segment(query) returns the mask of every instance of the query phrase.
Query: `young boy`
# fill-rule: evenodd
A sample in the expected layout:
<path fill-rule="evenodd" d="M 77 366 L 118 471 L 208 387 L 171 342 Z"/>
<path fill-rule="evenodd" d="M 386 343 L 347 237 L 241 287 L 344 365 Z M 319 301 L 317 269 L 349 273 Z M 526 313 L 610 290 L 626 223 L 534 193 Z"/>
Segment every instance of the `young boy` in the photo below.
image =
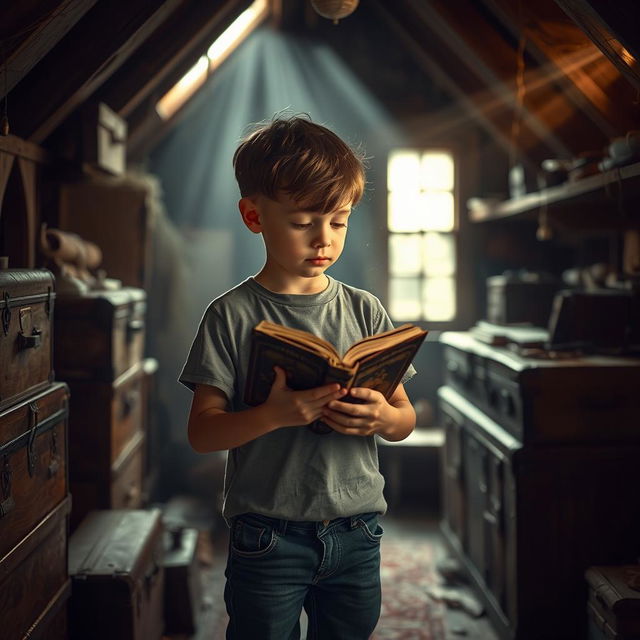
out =
<path fill-rule="evenodd" d="M 226 575 L 225 600 L 229 617 L 228 640 L 288 640 L 300 637 L 299 620 L 303 606 L 308 615 L 308 639 L 366 640 L 374 630 L 380 613 L 380 539 L 383 532 L 377 521 L 386 508 L 374 434 L 391 441 L 406 439 L 415 426 L 415 413 L 401 383 L 388 402 L 380 392 L 358 387 L 349 392 L 359 403 L 339 402 L 346 393 L 336 384 L 298 392 L 287 387 L 286 372 L 276 367 L 270 395 L 264 404 L 250 408 L 243 403 L 252 329 L 261 319 L 304 330 L 330 341 L 342 353 L 358 339 L 394 328 L 380 302 L 373 295 L 338 282 L 324 273 L 342 253 L 352 208 L 360 200 L 364 187 L 363 161 L 333 132 L 302 117 L 275 120 L 257 129 L 238 146 L 233 161 L 241 195 L 239 207 L 244 224 L 253 233 L 262 234 L 267 258 L 260 272 L 214 300 L 206 310 L 179 380 L 195 392 L 187 426 L 190 443 L 198 453 L 229 449 L 225 478 L 223 514 L 231 529 Z M 327 434 L 318 434 L 305 426 L 320 418 L 333 429 Z M 411 366 L 403 382 L 416 373 Z"/>

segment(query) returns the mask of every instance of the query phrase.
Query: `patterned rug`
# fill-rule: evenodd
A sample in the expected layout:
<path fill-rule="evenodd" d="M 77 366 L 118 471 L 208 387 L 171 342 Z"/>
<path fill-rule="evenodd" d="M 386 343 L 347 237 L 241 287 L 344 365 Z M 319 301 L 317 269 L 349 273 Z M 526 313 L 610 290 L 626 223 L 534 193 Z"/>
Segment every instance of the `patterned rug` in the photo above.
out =
<path fill-rule="evenodd" d="M 434 567 L 435 562 L 433 546 L 427 541 L 411 538 L 404 540 L 383 537 L 381 551 L 382 608 L 380 620 L 371 640 L 445 640 L 446 636 L 444 622 L 445 610 L 443 605 L 436 602 L 427 595 L 427 588 L 438 583 L 438 577 Z"/>
<path fill-rule="evenodd" d="M 436 602 L 427 595 L 427 588 L 439 583 L 435 567 L 434 547 L 429 541 L 415 535 L 407 538 L 384 534 L 381 549 L 382 608 L 380 620 L 371 640 L 445 640 L 446 636 L 444 623 L 445 611 L 444 605 Z M 191 640 L 223 640 L 228 619 L 224 606 L 223 597 L 224 581 L 221 549 L 216 555 L 217 560 L 208 574 L 205 596 L 206 608 L 201 617 L 198 632 Z"/>

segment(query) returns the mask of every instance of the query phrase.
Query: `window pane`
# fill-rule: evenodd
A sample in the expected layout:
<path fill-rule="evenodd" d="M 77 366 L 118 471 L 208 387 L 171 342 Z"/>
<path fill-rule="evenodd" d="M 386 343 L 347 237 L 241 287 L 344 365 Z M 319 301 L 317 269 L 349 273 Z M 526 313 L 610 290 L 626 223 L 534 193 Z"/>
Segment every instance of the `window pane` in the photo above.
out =
<path fill-rule="evenodd" d="M 420 231 L 424 227 L 425 221 L 425 217 L 424 206 L 421 202 L 421 194 L 416 191 L 409 191 L 408 190 L 389 192 L 388 209 L 388 222 L 389 230 L 393 232 L 403 232 Z"/>
<path fill-rule="evenodd" d="M 424 302 L 423 312 L 425 320 L 436 321 L 447 321 L 452 320 L 455 316 L 456 309 L 455 292 L 455 283 L 454 278 L 430 278 L 423 284 Z"/>
<path fill-rule="evenodd" d="M 419 191 L 420 187 L 420 156 L 416 151 L 404 150 L 398 150 L 390 154 L 388 165 L 388 174 L 387 178 L 389 191 L 402 190 Z"/>
<path fill-rule="evenodd" d="M 455 247 L 453 234 L 439 233 L 431 232 L 425 234 L 423 240 L 423 248 L 424 272 L 428 277 L 441 276 L 451 276 L 455 274 Z"/>
<path fill-rule="evenodd" d="M 449 192 L 425 192 L 420 195 L 421 203 L 420 210 L 425 211 L 424 222 L 422 229 L 426 230 L 441 231 L 452 231 L 454 228 L 454 203 L 453 194 Z"/>
<path fill-rule="evenodd" d="M 394 275 L 420 275 L 422 270 L 422 258 L 423 244 L 421 234 L 404 235 L 406 234 L 395 234 L 390 236 L 389 241 L 389 261 L 390 273 Z"/>
<path fill-rule="evenodd" d="M 437 190 L 452 191 L 454 186 L 454 166 L 451 154 L 443 152 L 429 152 L 422 155 L 421 170 L 421 183 L 423 188 Z"/>
<path fill-rule="evenodd" d="M 417 278 L 392 278 L 390 281 L 390 306 L 389 310 L 392 318 L 400 320 L 417 320 L 421 318 L 422 305 L 421 303 L 420 288 L 421 280 Z"/>

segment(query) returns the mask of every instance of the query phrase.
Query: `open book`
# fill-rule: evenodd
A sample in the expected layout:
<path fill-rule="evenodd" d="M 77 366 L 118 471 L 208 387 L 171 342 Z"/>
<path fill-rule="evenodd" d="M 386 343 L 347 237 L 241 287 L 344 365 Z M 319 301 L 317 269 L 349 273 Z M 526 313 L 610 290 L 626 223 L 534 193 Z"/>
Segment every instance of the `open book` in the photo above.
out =
<path fill-rule="evenodd" d="M 428 332 L 414 325 L 406 324 L 392 330 L 362 339 L 349 348 L 342 358 L 329 342 L 306 332 L 263 321 L 253 329 L 248 373 L 244 399 L 246 404 L 253 406 L 261 404 L 267 400 L 275 375 L 273 368 L 279 366 L 286 371 L 288 387 L 295 390 L 305 390 L 336 382 L 347 389 L 354 387 L 365 387 L 377 390 L 389 399 L 411 363 Z M 327 425 L 318 421 L 309 427 L 320 433 L 332 431 Z M 346 395 L 341 401 L 356 402 L 354 398 Z"/>

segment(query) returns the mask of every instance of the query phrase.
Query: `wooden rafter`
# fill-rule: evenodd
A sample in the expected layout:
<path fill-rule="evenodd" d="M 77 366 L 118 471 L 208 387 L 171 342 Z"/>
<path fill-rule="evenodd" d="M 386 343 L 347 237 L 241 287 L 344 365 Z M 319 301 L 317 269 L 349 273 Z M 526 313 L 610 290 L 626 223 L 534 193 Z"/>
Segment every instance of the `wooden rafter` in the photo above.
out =
<path fill-rule="evenodd" d="M 616 0 L 615 2 L 599 0 L 556 0 L 557 4 L 562 8 L 619 70 L 636 89 L 640 89 L 640 8 L 636 0 Z"/>
<path fill-rule="evenodd" d="M 632 128 L 637 109 L 633 106 L 634 98 L 633 92 L 614 67 L 585 34 L 560 8 L 553 0 L 539 0 L 533 7 L 523 3 L 514 3 L 509 0 L 483 0 L 488 7 L 515 35 L 524 31 L 528 50 L 534 58 L 554 75 L 572 101 L 596 126 L 608 138 Z"/>
<path fill-rule="evenodd" d="M 207 48 L 211 44 L 211 40 L 206 40 L 191 50 L 190 55 L 159 83 L 155 90 L 135 109 L 128 116 L 129 133 L 128 148 L 128 155 L 130 160 L 135 161 L 139 159 L 152 148 L 179 122 L 183 115 L 183 108 L 181 107 L 167 119 L 160 117 L 156 108 L 158 100 L 178 82 L 182 76 L 186 73 L 193 62 L 188 62 L 206 53 Z M 239 46 L 250 33 L 265 20 L 272 17 L 273 0 L 270 0 L 263 12 L 257 14 L 230 51 Z M 235 15 L 231 14 L 226 16 L 226 22 L 218 24 L 215 32 L 216 36 L 242 11 L 238 8 Z M 207 82 L 216 71 L 211 65 L 208 74 Z M 200 85 L 195 92 L 201 91 L 204 85 Z"/>
<path fill-rule="evenodd" d="M 34 19 L 33 24 L 20 24 L 20 15 L 11 16 L 12 7 L 2 8 L 5 24 L 11 24 L 12 28 L 25 31 L 12 34 L 1 32 L 0 39 L 3 44 L 5 59 L 0 61 L 0 97 L 11 91 L 21 81 L 93 6 L 97 0 L 61 0 L 37 18 L 35 14 L 30 14 Z"/>
<path fill-rule="evenodd" d="M 218 0 L 214 2 L 204 2 L 191 0 L 178 8 L 170 21 L 162 24 L 135 54 L 131 57 L 126 66 L 120 68 L 98 92 L 97 98 L 107 104 L 125 118 L 131 114 L 146 98 L 184 66 L 190 67 L 201 53 L 237 15 L 248 6 L 250 0 Z"/>
<path fill-rule="evenodd" d="M 61 42 L 47 55 L 17 87 L 11 96 L 13 108 L 11 118 L 12 132 L 39 144 L 72 112 L 92 95 L 131 55 L 175 9 L 180 4 L 180 0 L 128 0 L 125 10 L 116 3 L 100 2 L 80 20 Z"/>
<path fill-rule="evenodd" d="M 497 66 L 494 71 L 491 61 L 478 54 L 472 41 L 465 41 L 436 8 L 440 3 L 429 3 L 428 7 L 423 3 L 405 0 L 394 3 L 393 9 L 387 7 L 386 3 L 376 0 L 374 5 L 384 20 L 394 27 L 418 62 L 430 76 L 463 104 L 471 116 L 495 136 L 496 142 L 508 152 L 513 151 L 515 142 L 512 137 L 512 126 L 515 114 L 514 89 L 506 84 L 500 76 L 505 74 L 504 56 L 514 59 L 515 53 L 504 43 L 497 44 L 501 36 L 496 32 L 491 32 L 492 47 L 497 46 L 502 53 L 494 62 Z M 517 144 L 518 148 L 535 160 L 565 151 L 565 147 L 547 130 L 526 114 L 521 123 Z M 469 18 L 466 8 L 472 4 L 465 2 L 465 11 L 460 12 Z M 479 24 L 474 16 L 471 21 L 474 29 Z"/>

